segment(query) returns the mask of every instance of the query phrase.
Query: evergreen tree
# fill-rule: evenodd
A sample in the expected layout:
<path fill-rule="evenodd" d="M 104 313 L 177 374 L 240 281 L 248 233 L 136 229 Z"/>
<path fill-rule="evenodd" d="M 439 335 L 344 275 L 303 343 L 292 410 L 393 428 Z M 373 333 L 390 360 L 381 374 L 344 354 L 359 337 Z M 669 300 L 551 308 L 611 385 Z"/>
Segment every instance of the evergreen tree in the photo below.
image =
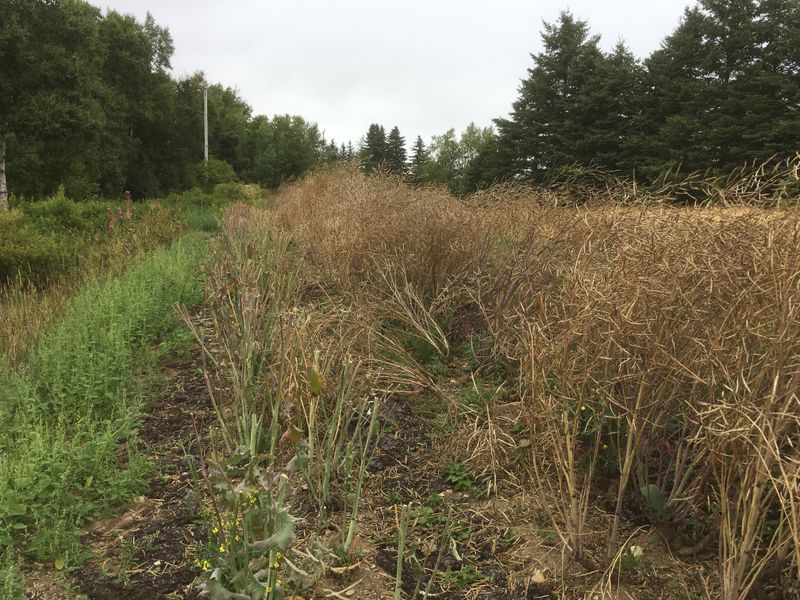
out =
<path fill-rule="evenodd" d="M 328 163 L 333 163 L 339 161 L 341 158 L 339 148 L 333 139 L 325 145 L 321 158 L 323 162 Z"/>
<path fill-rule="evenodd" d="M 374 172 L 383 167 L 387 159 L 387 142 L 385 130 L 383 126 L 376 124 L 371 124 L 361 148 L 360 155 L 362 168 L 365 172 L 370 173 Z"/>
<path fill-rule="evenodd" d="M 396 125 L 390 132 L 387 142 L 386 153 L 386 164 L 387 168 L 390 172 L 405 176 L 408 170 L 407 161 L 407 157 L 405 145 L 405 139 L 400 134 L 399 129 Z"/>
<path fill-rule="evenodd" d="M 645 70 L 625 45 L 619 42 L 611 53 L 602 56 L 577 102 L 579 113 L 595 116 L 586 119 L 582 136 L 583 147 L 589 160 L 602 168 L 631 175 L 635 170 L 640 152 L 644 102 L 647 92 L 645 84 Z"/>
<path fill-rule="evenodd" d="M 800 94 L 800 4 L 791 0 L 701 0 L 698 7 L 687 9 L 678 28 L 648 60 L 647 64 L 655 96 L 648 118 L 654 125 L 647 153 L 648 166 L 653 172 L 680 165 L 687 171 L 711 169 L 718 172 L 726 172 L 754 159 L 762 161 L 776 154 L 782 157 L 792 156 L 800 145 L 800 113 L 797 109 L 797 98 Z"/>
<path fill-rule="evenodd" d="M 590 163 L 594 157 L 594 148 L 587 131 L 597 117 L 595 104 L 586 98 L 591 86 L 595 81 L 593 75 L 601 66 L 604 57 L 598 46 L 598 37 L 589 35 L 588 25 L 584 22 L 574 19 L 570 13 L 562 12 L 557 24 L 546 24 L 543 36 L 544 52 L 533 56 L 535 66 L 528 71 L 529 76 L 521 85 L 519 98 L 514 103 L 510 119 L 496 119 L 500 135 L 500 141 L 512 163 L 509 168 L 522 176 L 540 179 L 550 174 L 556 168 L 573 162 Z"/>
<path fill-rule="evenodd" d="M 496 135 L 492 135 L 483 142 L 474 158 L 467 165 L 463 178 L 463 190 L 466 194 L 512 178 L 514 175 L 507 166 L 513 161 L 505 154 L 506 148 L 499 143 L 499 139 Z"/>
<path fill-rule="evenodd" d="M 429 155 L 421 136 L 417 136 L 416 140 L 413 147 L 413 151 L 410 168 L 411 181 L 418 185 L 424 182 L 425 178 L 425 170 L 429 160 Z"/>

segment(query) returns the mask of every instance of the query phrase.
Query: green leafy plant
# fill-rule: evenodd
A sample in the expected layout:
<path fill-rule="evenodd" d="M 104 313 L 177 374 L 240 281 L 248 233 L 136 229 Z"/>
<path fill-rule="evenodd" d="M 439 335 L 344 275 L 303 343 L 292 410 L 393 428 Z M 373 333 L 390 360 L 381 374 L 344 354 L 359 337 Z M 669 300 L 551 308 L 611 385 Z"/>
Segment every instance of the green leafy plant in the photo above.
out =
<path fill-rule="evenodd" d="M 138 450 L 136 440 L 142 406 L 151 388 L 147 373 L 154 360 L 152 341 L 180 325 L 174 314 L 174 303 L 194 304 L 202 295 L 198 266 L 206 248 L 203 239 L 192 236 L 152 254 L 149 258 L 120 276 L 90 282 L 67 306 L 65 317 L 47 331 L 24 364 L 13 372 L 0 362 L 4 401 L 0 406 L 0 450 L 15 448 L 14 453 L 0 451 L 0 517 L 0 546 L 13 547 L 20 554 L 59 563 L 66 571 L 80 564 L 85 557 L 77 540 L 81 524 L 142 492 L 150 469 L 149 462 Z"/>
<path fill-rule="evenodd" d="M 294 521 L 287 504 L 291 491 L 286 475 L 259 471 L 251 466 L 241 469 L 235 461 L 227 460 L 212 466 L 200 467 L 214 508 L 209 525 L 209 542 L 206 555 L 198 558 L 196 564 L 207 572 L 207 578 L 200 589 L 214 600 L 227 600 L 234 597 L 255 600 L 276 600 L 284 597 L 290 587 L 294 572 L 289 565 L 287 558 L 294 535 Z M 243 470 L 245 474 L 241 479 L 235 476 Z"/>
<path fill-rule="evenodd" d="M 474 566 L 470 564 L 466 564 L 461 566 L 458 570 L 448 567 L 443 574 L 443 581 L 450 586 L 462 588 L 467 587 L 490 578 L 482 573 Z"/>
<path fill-rule="evenodd" d="M 463 463 L 453 463 L 447 467 L 444 473 L 445 480 L 451 485 L 455 491 L 461 491 L 471 493 L 475 493 L 478 488 L 473 475 L 469 468 Z"/>

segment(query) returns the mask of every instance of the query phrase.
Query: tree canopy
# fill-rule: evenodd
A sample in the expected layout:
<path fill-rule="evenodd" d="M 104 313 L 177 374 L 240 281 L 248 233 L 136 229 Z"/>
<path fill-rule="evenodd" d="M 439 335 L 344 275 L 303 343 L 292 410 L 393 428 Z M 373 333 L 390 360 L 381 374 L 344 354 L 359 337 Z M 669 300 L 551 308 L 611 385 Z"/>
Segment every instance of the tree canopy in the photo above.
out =
<path fill-rule="evenodd" d="M 271 185 L 297 177 L 317 162 L 322 148 L 318 128 L 298 116 L 254 117 L 251 108 L 235 90 L 208 82 L 201 73 L 176 81 L 170 74 L 170 60 L 174 49 L 171 35 L 148 14 L 143 22 L 114 11 L 103 12 L 81 0 L 6 0 L 0 22 L 0 146 L 5 146 L 6 153 L 8 188 L 19 196 L 38 197 L 53 193 L 63 183 L 69 196 L 78 199 L 99 195 L 119 196 L 127 188 L 137 197 L 152 197 L 200 184 L 197 165 L 203 160 L 203 90 L 208 89 L 210 155 L 217 161 L 214 172 L 227 173 L 227 165 L 236 178 Z"/>
<path fill-rule="evenodd" d="M 491 176 L 544 180 L 564 166 L 577 163 L 652 179 L 668 170 L 727 172 L 752 161 L 792 157 L 800 148 L 800 6 L 794 0 L 700 0 L 697 6 L 687 9 L 678 27 L 649 58 L 639 62 L 621 42 L 610 52 L 601 51 L 598 37 L 590 34 L 589 24 L 564 11 L 556 23 L 544 25 L 542 53 L 532 55 L 533 62 L 508 118 L 495 119 L 499 133 L 497 145 L 488 145 L 479 162 L 492 165 Z"/>
<path fill-rule="evenodd" d="M 317 126 L 296 115 L 258 116 L 236 90 L 208 82 L 202 72 L 177 80 L 169 72 L 174 45 L 169 32 L 148 15 L 143 22 L 112 10 L 104 13 L 82 0 L 5 0 L 0 25 L 0 206 L 4 206 L 6 173 L 10 190 L 22 196 L 41 197 L 64 185 L 69 197 L 114 196 L 129 188 L 136 197 L 155 196 L 208 182 L 209 169 L 197 167 L 203 159 L 203 91 L 208 90 L 210 151 L 217 176 L 274 186 L 298 177 L 321 161 L 357 159 L 365 172 L 390 171 L 418 184 L 438 182 L 460 195 L 505 179 L 547 181 L 572 164 L 589 165 L 646 181 L 680 170 L 725 173 L 752 161 L 794 157 L 800 147 L 800 4 L 795 0 L 701 0 L 686 11 L 675 29 L 651 55 L 640 60 L 621 42 L 606 51 L 585 22 L 564 11 L 555 22 L 543 24 L 541 51 L 535 54 L 508 115 L 494 120 L 494 127 L 468 126 L 459 136 L 453 128 L 425 143 L 417 136 L 409 157 L 400 128 L 371 123 L 359 148 L 324 140 Z"/>

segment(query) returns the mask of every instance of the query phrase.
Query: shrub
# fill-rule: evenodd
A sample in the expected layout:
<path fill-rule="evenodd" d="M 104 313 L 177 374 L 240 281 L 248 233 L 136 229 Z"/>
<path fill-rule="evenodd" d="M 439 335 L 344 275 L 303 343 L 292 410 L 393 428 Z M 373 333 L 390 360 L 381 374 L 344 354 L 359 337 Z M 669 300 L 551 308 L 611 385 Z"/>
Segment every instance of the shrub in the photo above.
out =
<path fill-rule="evenodd" d="M 24 281 L 45 282 L 56 276 L 68 261 L 71 253 L 64 241 L 38 233 L 23 217 L 19 211 L 15 210 L 0 215 L 0 286 L 19 277 Z"/>
<path fill-rule="evenodd" d="M 208 159 L 208 165 L 201 161 L 195 165 L 195 177 L 197 181 L 202 183 L 204 188 L 211 190 L 217 184 L 231 183 L 237 181 L 237 176 L 232 166 L 224 160 L 213 158 Z"/>
<path fill-rule="evenodd" d="M 31 223 L 37 231 L 43 233 L 62 232 L 66 230 L 73 232 L 90 232 L 102 230 L 107 226 L 109 208 L 120 208 L 120 203 L 96 200 L 84 202 L 76 202 L 66 197 L 61 187 L 57 194 L 47 200 L 21 203 L 20 205 L 27 222 Z"/>
<path fill-rule="evenodd" d="M 231 183 L 220 183 L 215 186 L 213 194 L 215 198 L 229 202 L 252 202 L 263 194 L 259 186 L 253 184 Z"/>

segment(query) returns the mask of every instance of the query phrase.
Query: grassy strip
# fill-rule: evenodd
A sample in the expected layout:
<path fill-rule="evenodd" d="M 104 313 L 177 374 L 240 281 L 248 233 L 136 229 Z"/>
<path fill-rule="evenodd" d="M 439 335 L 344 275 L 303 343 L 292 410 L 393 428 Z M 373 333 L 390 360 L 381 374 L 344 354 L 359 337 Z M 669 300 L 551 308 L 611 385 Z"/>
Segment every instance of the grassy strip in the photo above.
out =
<path fill-rule="evenodd" d="M 173 305 L 201 302 L 203 292 L 199 266 L 206 244 L 200 235 L 188 235 L 168 249 L 158 250 L 138 266 L 119 277 L 90 283 L 69 305 L 63 320 L 44 336 L 26 364 L 16 371 L 0 364 L 0 552 L 5 551 L 12 565 L 14 555 L 54 561 L 59 569 L 79 563 L 82 557 L 77 539 L 78 528 L 89 519 L 141 491 L 149 463 L 137 450 L 137 428 L 146 392 L 140 376 L 152 366 L 157 354 L 149 349 L 154 341 L 178 327 Z M 0 582 L 10 578 L 0 572 Z"/>

